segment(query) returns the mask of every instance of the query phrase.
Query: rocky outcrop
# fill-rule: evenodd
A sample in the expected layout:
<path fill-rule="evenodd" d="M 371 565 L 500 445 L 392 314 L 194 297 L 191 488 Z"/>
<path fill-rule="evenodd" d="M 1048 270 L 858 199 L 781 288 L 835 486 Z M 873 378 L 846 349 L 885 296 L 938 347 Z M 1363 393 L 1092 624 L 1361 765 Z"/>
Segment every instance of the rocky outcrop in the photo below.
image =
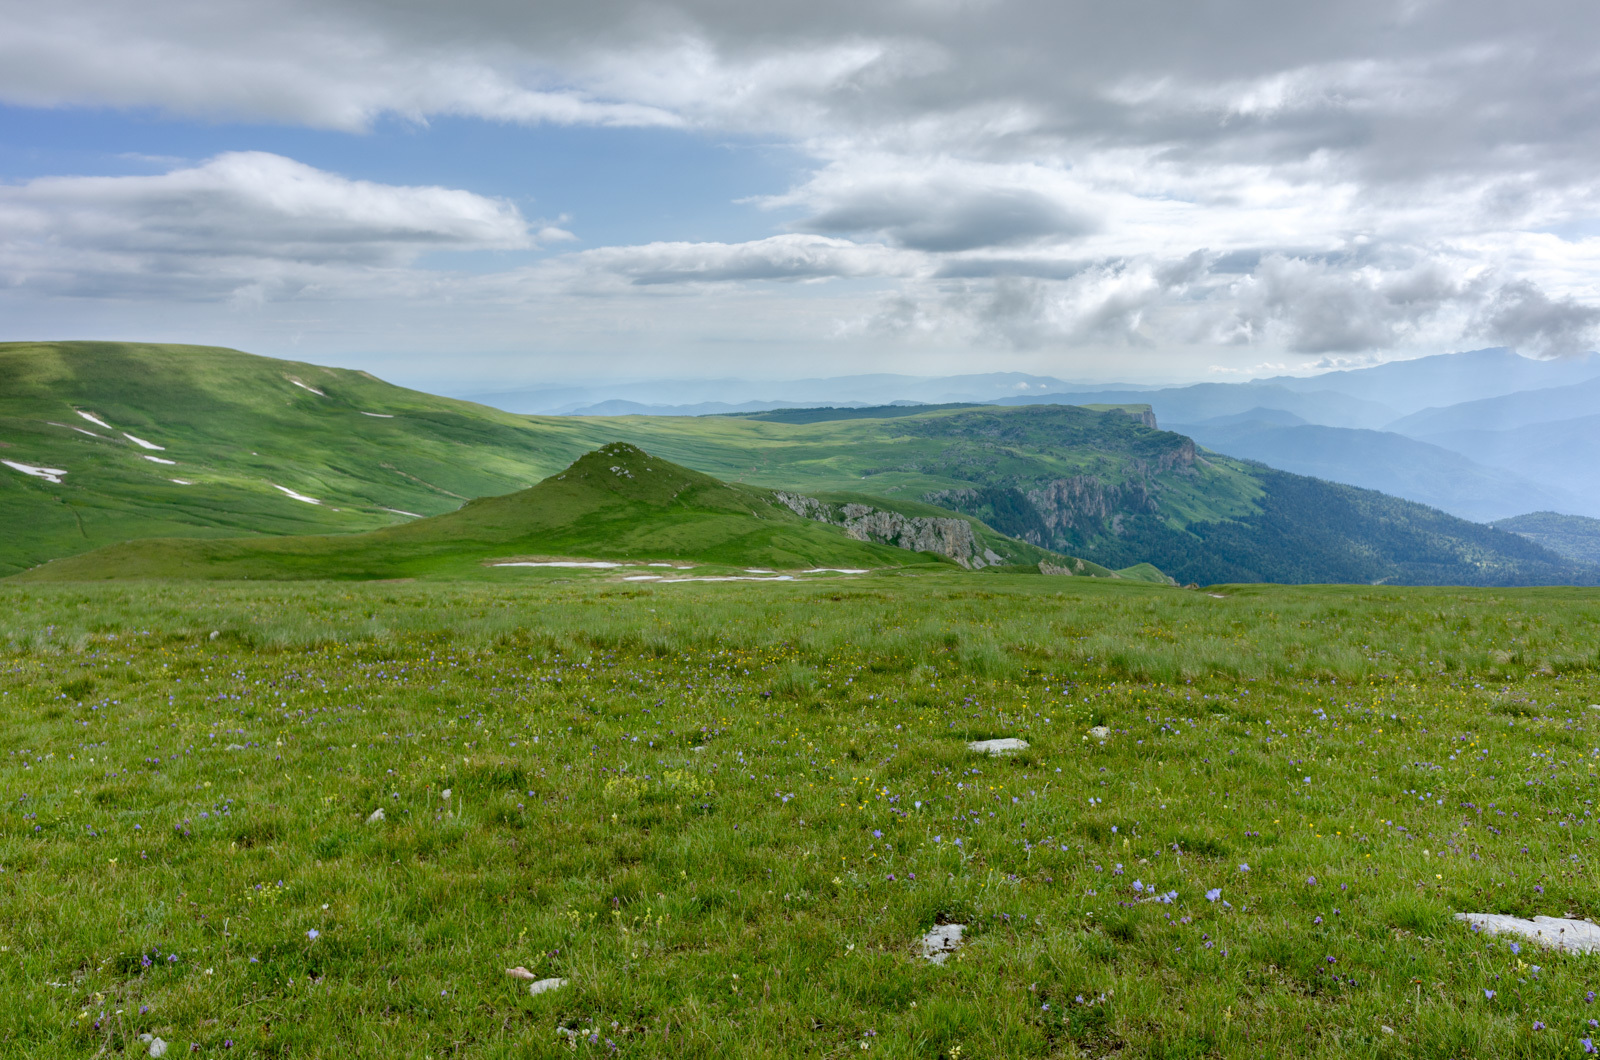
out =
<path fill-rule="evenodd" d="M 981 544 L 968 521 L 955 518 L 909 516 L 859 503 L 833 504 L 802 495 L 777 490 L 775 498 L 800 516 L 838 526 L 856 540 L 887 545 L 913 551 L 930 551 L 943 555 L 968 568 L 975 569 L 1006 562 L 1003 558 Z"/>
<path fill-rule="evenodd" d="M 1076 476 L 1052 481 L 1039 489 L 1027 491 L 1026 498 L 1038 513 L 1053 540 L 1068 531 L 1093 533 L 1108 525 L 1115 531 L 1119 517 L 1131 514 L 1155 514 L 1159 506 L 1153 491 L 1143 482 L 1131 482 L 1121 485 L 1109 485 L 1095 476 Z"/>
<path fill-rule="evenodd" d="M 1080 576 L 1087 573 L 1088 567 L 1084 560 L 1080 558 L 1074 560 L 1069 564 L 1054 564 L 1047 561 L 1039 561 L 1038 568 L 1041 574 L 1057 576 Z"/>

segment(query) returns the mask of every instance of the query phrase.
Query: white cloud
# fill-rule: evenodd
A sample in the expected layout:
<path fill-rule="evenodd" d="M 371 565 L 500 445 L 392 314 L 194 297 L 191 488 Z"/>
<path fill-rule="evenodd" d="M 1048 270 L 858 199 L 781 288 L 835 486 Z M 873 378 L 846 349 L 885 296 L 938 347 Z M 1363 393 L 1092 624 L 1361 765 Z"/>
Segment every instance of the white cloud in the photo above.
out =
<path fill-rule="evenodd" d="M 156 176 L 52 177 L 0 188 L 0 273 L 11 284 L 71 295 L 136 296 L 164 292 L 182 299 L 231 296 L 253 299 L 326 282 L 350 270 L 398 268 L 433 250 L 523 249 L 535 245 L 526 222 L 514 205 L 452 188 L 395 186 L 347 179 L 277 155 L 240 151 Z"/>

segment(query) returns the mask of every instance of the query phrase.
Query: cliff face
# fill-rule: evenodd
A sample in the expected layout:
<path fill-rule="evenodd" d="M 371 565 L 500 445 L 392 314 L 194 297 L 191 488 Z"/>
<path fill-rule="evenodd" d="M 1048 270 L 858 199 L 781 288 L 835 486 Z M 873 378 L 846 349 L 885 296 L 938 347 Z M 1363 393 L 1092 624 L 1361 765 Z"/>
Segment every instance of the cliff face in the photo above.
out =
<path fill-rule="evenodd" d="M 832 504 L 807 496 L 777 490 L 776 498 L 801 517 L 841 526 L 851 538 L 916 551 L 930 551 L 945 555 L 965 567 L 976 569 L 1004 562 L 1003 558 L 980 544 L 967 521 L 953 518 L 914 517 L 857 503 Z"/>

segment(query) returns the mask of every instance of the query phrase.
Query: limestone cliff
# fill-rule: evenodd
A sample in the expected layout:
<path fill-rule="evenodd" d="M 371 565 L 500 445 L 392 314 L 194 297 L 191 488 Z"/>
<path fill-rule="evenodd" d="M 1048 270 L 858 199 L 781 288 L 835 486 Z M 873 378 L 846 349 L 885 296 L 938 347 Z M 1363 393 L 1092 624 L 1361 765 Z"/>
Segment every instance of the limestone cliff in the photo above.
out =
<path fill-rule="evenodd" d="M 909 516 L 859 503 L 834 504 L 798 494 L 778 490 L 775 495 L 778 500 L 802 517 L 837 525 L 856 540 L 888 545 L 913 551 L 930 551 L 942 554 L 971 570 L 1006 562 L 1003 558 L 984 546 L 977 538 L 970 523 L 960 518 Z"/>

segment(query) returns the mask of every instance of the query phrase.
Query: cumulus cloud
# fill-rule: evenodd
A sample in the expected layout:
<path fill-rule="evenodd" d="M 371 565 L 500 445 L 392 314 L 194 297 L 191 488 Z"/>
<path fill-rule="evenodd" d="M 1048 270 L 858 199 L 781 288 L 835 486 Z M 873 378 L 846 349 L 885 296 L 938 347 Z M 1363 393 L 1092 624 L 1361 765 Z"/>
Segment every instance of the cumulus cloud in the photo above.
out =
<path fill-rule="evenodd" d="M 661 127 L 762 137 L 798 148 L 814 169 L 785 194 L 762 199 L 778 235 L 741 242 L 677 241 L 581 250 L 533 270 L 467 282 L 415 265 L 428 249 L 518 249 L 570 239 L 562 222 L 529 224 L 511 205 L 464 191 L 362 184 L 265 154 L 230 155 L 151 178 L 61 178 L 0 189 L 0 273 L 13 288 L 263 300 L 334 290 L 381 271 L 395 291 L 577 290 L 613 294 L 870 279 L 881 285 L 834 304 L 841 334 L 946 335 L 1017 348 L 1215 346 L 1338 357 L 1483 339 L 1557 353 L 1593 342 L 1600 315 L 1600 246 L 1582 236 L 1600 215 L 1600 96 L 1593 65 L 1600 12 L 1584 0 L 1296 3 L 1240 0 L 1225 11 L 1163 0 L 937 0 L 818 0 L 805 4 L 727 4 L 721 0 L 460 0 L 447 6 L 344 0 L 145 0 L 0 1 L 0 101 L 33 106 L 96 105 L 357 131 L 392 116 L 419 123 L 444 114 L 501 122 Z"/>
<path fill-rule="evenodd" d="M 116 296 L 167 289 L 184 297 L 215 297 L 237 291 L 244 276 L 255 291 L 282 287 L 285 277 L 296 275 L 320 283 L 343 268 L 394 269 L 432 250 L 522 249 L 534 245 L 528 224 L 514 205 L 465 191 L 439 187 L 405 187 L 348 179 L 274 154 L 239 151 L 155 176 L 51 177 L 0 188 L 0 271 L 13 286 L 29 286 L 63 294 Z"/>
<path fill-rule="evenodd" d="M 830 279 L 911 275 L 918 269 L 919 260 L 882 245 L 860 244 L 836 238 L 793 234 L 736 244 L 665 242 L 628 247 L 601 248 L 570 255 L 563 264 L 587 272 L 613 275 L 635 285 L 694 284 L 758 281 L 813 281 Z"/>

